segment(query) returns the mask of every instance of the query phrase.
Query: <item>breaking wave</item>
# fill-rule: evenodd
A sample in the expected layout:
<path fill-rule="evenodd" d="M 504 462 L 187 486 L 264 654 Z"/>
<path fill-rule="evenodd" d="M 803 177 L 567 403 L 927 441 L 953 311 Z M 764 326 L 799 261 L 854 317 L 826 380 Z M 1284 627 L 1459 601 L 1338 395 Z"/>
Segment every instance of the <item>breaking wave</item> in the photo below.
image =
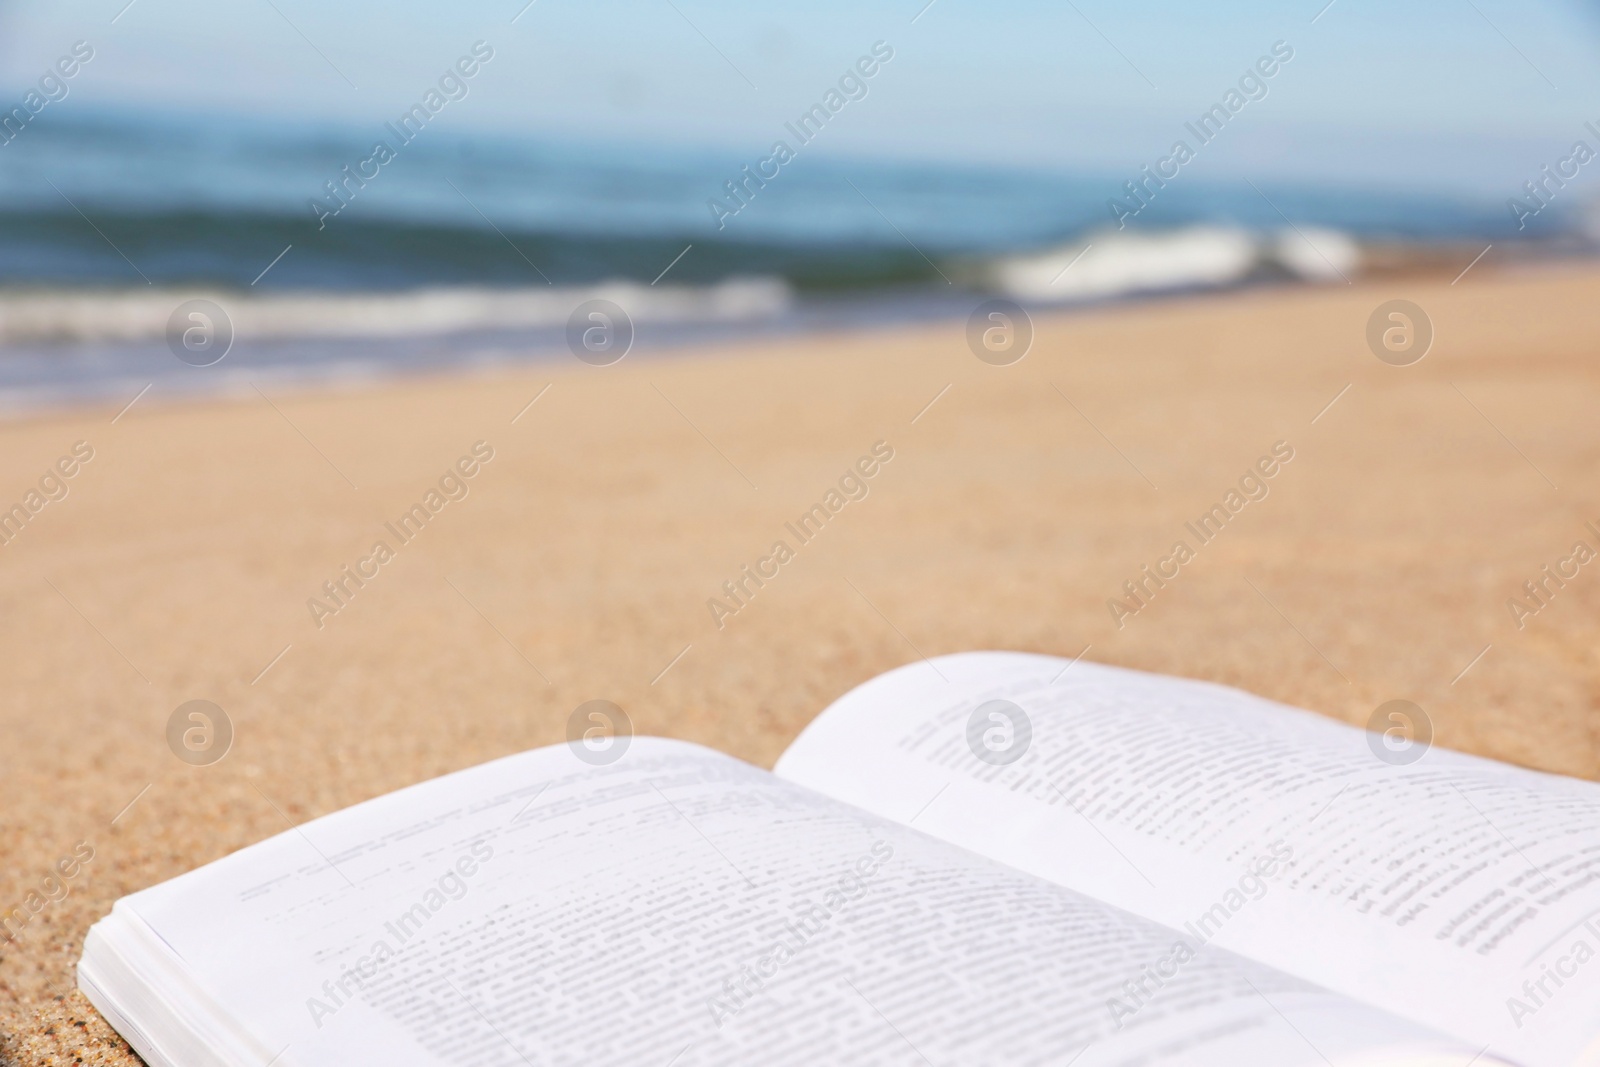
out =
<path fill-rule="evenodd" d="M 1102 233 L 1037 253 L 997 258 L 981 272 L 988 286 L 1017 299 L 1064 302 L 1236 284 L 1256 276 L 1277 274 L 1311 282 L 1347 279 L 1359 270 L 1362 254 L 1356 241 L 1339 231 L 1320 228 L 1293 229 L 1261 236 L 1239 228 L 1199 226 L 1155 234 Z"/>
<path fill-rule="evenodd" d="M 573 310 L 582 302 L 600 297 L 618 304 L 636 323 L 734 323 L 759 321 L 783 315 L 793 303 L 790 287 L 780 279 L 744 278 L 700 286 L 652 286 L 623 280 L 579 287 L 494 288 L 467 286 L 376 292 L 249 292 L 176 288 L 0 290 L 0 343 L 41 342 L 115 342 L 157 340 L 165 336 L 170 315 L 180 303 L 197 298 L 212 300 L 226 311 L 239 339 L 274 339 L 432 336 L 477 331 L 519 331 L 564 327 Z"/>

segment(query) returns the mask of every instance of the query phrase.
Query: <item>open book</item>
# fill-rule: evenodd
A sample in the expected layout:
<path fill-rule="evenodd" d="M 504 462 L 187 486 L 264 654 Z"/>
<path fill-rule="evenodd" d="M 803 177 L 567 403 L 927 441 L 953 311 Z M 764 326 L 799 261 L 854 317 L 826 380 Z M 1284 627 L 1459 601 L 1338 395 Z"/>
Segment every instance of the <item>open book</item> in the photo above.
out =
<path fill-rule="evenodd" d="M 88 935 L 78 973 L 82 990 L 138 1052 L 155 1067 L 450 1064 L 475 1067 L 559 1064 L 1076 1064 L 1080 1067 L 1394 1065 L 1567 1067 L 1600 1064 L 1600 786 L 1436 749 L 1406 767 L 1376 757 L 1365 732 L 1225 687 L 1036 655 L 969 652 L 903 667 L 864 684 L 822 712 L 769 773 L 695 744 L 641 737 L 598 752 L 581 742 L 522 753 L 404 789 L 305 824 L 121 901 Z"/>

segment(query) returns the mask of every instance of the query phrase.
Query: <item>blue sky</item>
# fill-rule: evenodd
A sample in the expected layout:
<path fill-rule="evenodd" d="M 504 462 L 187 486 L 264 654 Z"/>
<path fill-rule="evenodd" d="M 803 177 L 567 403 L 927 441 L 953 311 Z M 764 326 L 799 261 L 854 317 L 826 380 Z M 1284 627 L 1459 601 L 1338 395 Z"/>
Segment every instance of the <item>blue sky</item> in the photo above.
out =
<path fill-rule="evenodd" d="M 705 146 L 760 157 L 788 121 L 819 98 L 874 41 L 887 40 L 896 53 L 816 152 L 1119 171 L 1153 161 L 1275 41 L 1286 41 L 1296 53 L 1207 155 L 1211 173 L 1511 193 L 1600 118 L 1600 12 L 1572 0 L 1364 0 L 1186 3 L 1151 0 L 933 0 L 735 3 L 718 0 L 547 0 L 446 4 L 408 0 L 133 0 L 0 0 L 0 87 L 8 106 L 77 39 L 89 40 L 98 55 L 72 83 L 71 107 L 240 112 L 285 120 L 379 126 L 418 99 L 448 65 L 482 38 L 497 51 L 450 118 L 464 129 L 593 139 L 648 152 L 658 145 Z"/>

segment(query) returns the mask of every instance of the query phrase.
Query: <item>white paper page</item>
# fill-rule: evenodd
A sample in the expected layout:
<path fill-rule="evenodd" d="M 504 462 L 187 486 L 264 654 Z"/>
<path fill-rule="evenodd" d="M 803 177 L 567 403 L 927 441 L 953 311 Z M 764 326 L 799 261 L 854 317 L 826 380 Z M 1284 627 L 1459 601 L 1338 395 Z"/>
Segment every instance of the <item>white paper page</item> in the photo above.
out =
<path fill-rule="evenodd" d="M 553 1064 L 1067 1063 L 1096 1067 L 1172 1064 L 1213 1067 L 1426 1063 L 1459 1067 L 1471 1053 L 1398 1020 L 1213 948 L 1192 956 L 1168 930 L 801 788 L 725 756 L 684 743 L 641 738 L 610 767 L 587 767 L 565 746 L 526 753 L 405 790 L 310 823 L 120 902 L 171 948 L 184 967 L 283 1067 L 356 1063 L 490 1065 Z M 1107 1008 L 1115 998 L 1143 1001 L 1120 1016 Z"/>
<path fill-rule="evenodd" d="M 1009 653 L 967 653 L 908 666 L 864 684 L 824 711 L 778 762 L 778 775 L 1184 931 L 1194 942 L 1215 944 L 1433 1026 L 1535 1067 L 1600 1063 L 1600 786 L 1434 749 L 1412 766 L 1393 766 L 1372 753 L 1367 732 L 1220 686 L 1047 657 Z M 989 762 L 975 755 L 967 731 L 976 708 L 998 698 L 1022 708 L 1032 727 L 1024 745 L 990 718 Z"/>

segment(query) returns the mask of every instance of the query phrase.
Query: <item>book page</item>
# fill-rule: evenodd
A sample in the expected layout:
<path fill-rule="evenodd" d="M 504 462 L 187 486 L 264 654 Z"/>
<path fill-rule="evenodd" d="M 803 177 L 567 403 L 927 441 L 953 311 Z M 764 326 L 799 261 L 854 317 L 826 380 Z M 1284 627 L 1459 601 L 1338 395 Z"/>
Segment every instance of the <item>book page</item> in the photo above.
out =
<path fill-rule="evenodd" d="M 169 948 L 175 965 L 282 1067 L 360 1063 L 491 1065 L 581 1064 L 1070 1063 L 1087 1067 L 1462 1063 L 1473 1051 L 1271 969 L 1216 950 L 1193 953 L 1171 931 L 693 745 L 638 737 L 616 763 L 591 767 L 565 746 L 525 753 L 404 790 L 307 824 L 118 903 L 119 920 Z"/>
<path fill-rule="evenodd" d="M 1221 686 L 1042 656 L 972 652 L 908 666 L 862 685 L 825 711 L 778 762 L 778 775 L 1167 925 L 1196 945 L 1217 945 L 1467 1039 L 1476 1046 L 1537 1067 L 1600 1061 L 1600 787 L 1434 748 L 1410 766 L 1378 757 L 1379 736 Z"/>

